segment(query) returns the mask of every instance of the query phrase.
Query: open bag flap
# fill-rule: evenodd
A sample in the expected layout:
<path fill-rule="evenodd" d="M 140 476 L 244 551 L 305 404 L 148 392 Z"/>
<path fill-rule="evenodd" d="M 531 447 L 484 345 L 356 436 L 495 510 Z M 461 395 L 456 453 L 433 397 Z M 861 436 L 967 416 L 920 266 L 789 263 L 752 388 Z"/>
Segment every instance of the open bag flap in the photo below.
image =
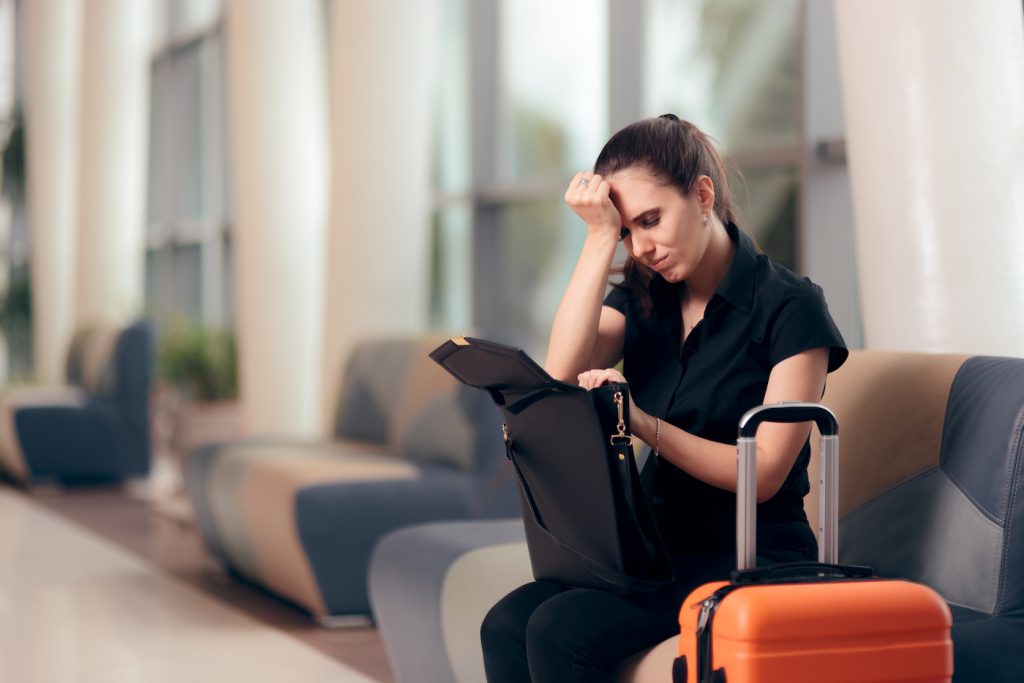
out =
<path fill-rule="evenodd" d="M 428 355 L 461 382 L 469 386 L 489 391 L 497 404 L 505 406 L 537 391 L 578 392 L 584 391 L 580 387 L 555 380 L 522 350 L 493 342 L 467 337 L 457 337 L 443 343 Z"/>

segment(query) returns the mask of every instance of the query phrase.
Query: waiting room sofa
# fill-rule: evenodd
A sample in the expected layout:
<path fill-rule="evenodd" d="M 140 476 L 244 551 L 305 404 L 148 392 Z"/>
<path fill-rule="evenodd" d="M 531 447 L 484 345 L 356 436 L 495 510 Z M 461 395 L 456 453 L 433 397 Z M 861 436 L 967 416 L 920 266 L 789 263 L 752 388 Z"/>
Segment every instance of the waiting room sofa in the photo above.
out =
<path fill-rule="evenodd" d="M 72 484 L 104 482 L 148 475 L 151 461 L 149 399 L 153 370 L 154 343 L 152 327 L 146 322 L 138 322 L 127 326 L 96 326 L 78 331 L 74 336 L 67 355 L 65 385 L 52 387 L 27 385 L 10 388 L 0 394 L 0 466 L 8 477 L 25 484 L 49 482 Z"/>
<path fill-rule="evenodd" d="M 373 339 L 359 345 L 351 355 L 339 393 L 333 438 L 322 443 L 260 437 L 205 446 L 185 459 L 185 483 L 205 545 L 231 572 L 300 606 L 326 626 L 362 622 L 370 613 L 367 591 L 367 567 L 370 551 L 381 535 L 400 527 L 431 520 L 460 520 L 511 515 L 517 510 L 516 494 L 500 443 L 501 417 L 487 396 L 462 386 L 427 356 L 444 339 L 438 337 Z"/>
<path fill-rule="evenodd" d="M 937 354 L 859 351 L 829 379 L 823 402 L 836 413 L 840 427 L 840 562 L 873 566 L 881 576 L 906 578 L 932 586 L 948 601 L 953 615 L 954 681 L 961 683 L 1010 683 L 1024 678 L 1024 359 Z M 381 540 L 372 557 L 371 600 L 397 682 L 468 683 L 484 680 L 478 633 L 482 617 L 496 600 L 531 577 L 521 522 L 514 519 L 463 524 L 426 524 L 394 532 Z M 619 674 L 622 681 L 668 681 L 679 640 L 672 638 L 628 663 Z M 805 506 L 816 528 L 817 501 L 814 486 Z M 817 481 L 815 460 L 810 480 Z"/>

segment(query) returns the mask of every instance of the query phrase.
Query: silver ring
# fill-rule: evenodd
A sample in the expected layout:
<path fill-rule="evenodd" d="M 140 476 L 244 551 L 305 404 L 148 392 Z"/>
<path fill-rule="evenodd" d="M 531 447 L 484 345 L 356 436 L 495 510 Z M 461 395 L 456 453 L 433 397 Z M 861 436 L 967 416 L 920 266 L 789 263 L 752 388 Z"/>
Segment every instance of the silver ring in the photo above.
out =
<path fill-rule="evenodd" d="M 582 187 L 587 187 L 590 181 L 589 177 L 584 177 L 579 181 L 578 185 Z"/>

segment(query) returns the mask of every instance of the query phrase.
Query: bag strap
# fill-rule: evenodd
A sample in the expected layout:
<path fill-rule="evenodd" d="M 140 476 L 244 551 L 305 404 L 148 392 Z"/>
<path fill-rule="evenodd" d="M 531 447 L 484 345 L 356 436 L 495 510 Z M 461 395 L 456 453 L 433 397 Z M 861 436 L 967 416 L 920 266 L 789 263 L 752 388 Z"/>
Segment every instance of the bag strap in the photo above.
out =
<path fill-rule="evenodd" d="M 507 425 L 503 425 L 506 448 L 506 456 L 512 463 L 531 514 L 538 527 L 551 541 L 576 557 L 589 571 L 602 580 L 630 591 L 639 590 L 649 591 L 669 585 L 671 581 L 647 580 L 629 576 L 605 564 L 568 544 L 551 532 L 543 520 L 528 483 L 517 462 L 511 439 L 508 433 Z M 615 444 L 618 453 L 625 457 L 630 457 L 627 443 Z"/>

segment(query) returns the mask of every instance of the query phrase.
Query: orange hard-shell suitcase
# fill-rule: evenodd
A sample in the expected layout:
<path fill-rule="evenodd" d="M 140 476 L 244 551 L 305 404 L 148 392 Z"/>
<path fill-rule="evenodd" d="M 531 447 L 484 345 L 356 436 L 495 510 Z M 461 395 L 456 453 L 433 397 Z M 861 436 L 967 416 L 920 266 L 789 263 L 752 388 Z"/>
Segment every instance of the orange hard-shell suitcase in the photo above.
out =
<path fill-rule="evenodd" d="M 953 666 L 950 611 L 945 601 L 932 589 L 909 581 L 876 579 L 869 568 L 837 565 L 837 501 L 838 425 L 829 409 L 816 404 L 788 403 L 757 407 L 742 417 L 738 442 L 737 541 L 738 568 L 730 582 L 708 583 L 691 592 L 680 611 L 681 638 L 673 678 L 680 683 L 827 683 L 894 682 L 935 683 L 951 681 Z M 755 500 L 756 470 L 754 435 L 762 422 L 801 422 L 815 420 L 822 435 L 819 563 L 793 563 L 754 569 L 756 508 Z"/>

